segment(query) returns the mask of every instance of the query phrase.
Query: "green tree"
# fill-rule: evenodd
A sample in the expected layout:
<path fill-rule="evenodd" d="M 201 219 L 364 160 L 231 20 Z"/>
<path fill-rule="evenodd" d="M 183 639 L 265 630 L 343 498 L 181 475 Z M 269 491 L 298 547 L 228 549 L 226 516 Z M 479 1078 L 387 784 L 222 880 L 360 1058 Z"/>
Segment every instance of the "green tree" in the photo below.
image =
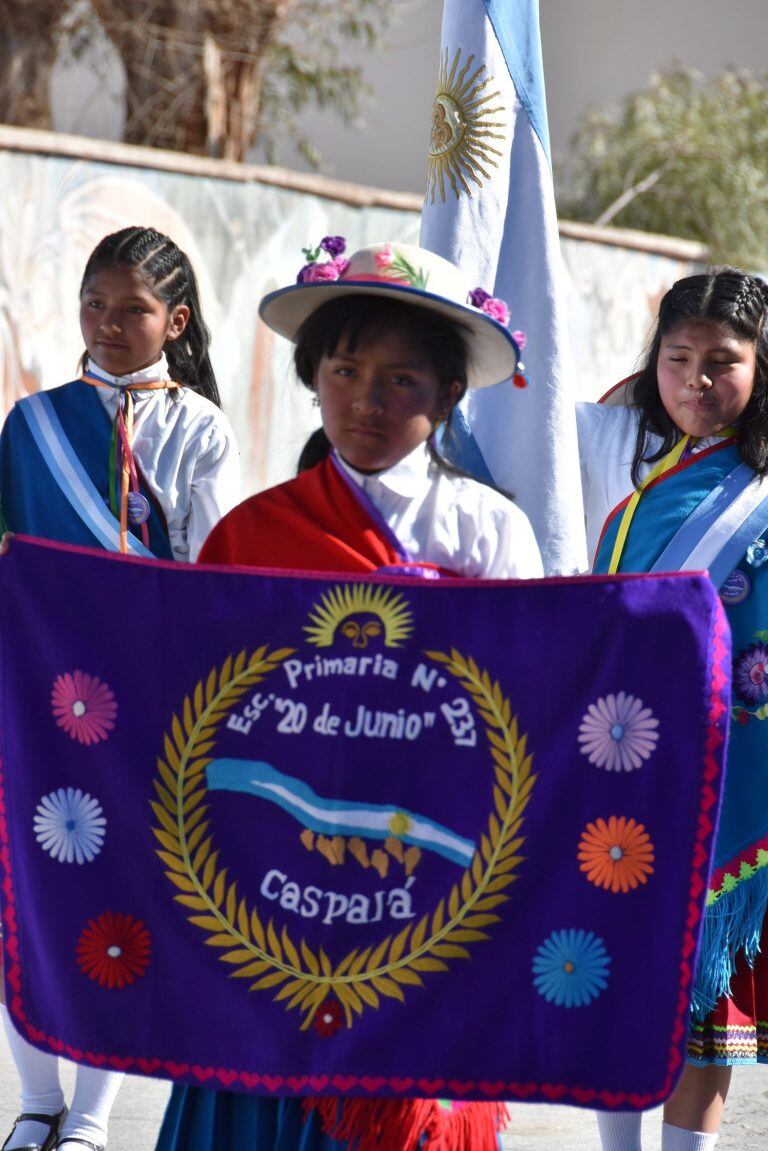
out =
<path fill-rule="evenodd" d="M 629 227 L 696 240 L 706 244 L 712 259 L 760 269 L 768 269 L 768 85 L 747 73 L 730 69 L 712 79 L 677 64 L 652 77 L 647 89 L 629 96 L 620 108 L 588 112 L 574 136 L 568 160 L 556 169 L 560 215 L 597 224 Z"/>
<path fill-rule="evenodd" d="M 310 140 L 301 130 L 301 113 L 308 107 L 330 108 L 346 122 L 357 117 L 366 88 L 360 67 L 346 61 L 346 52 L 354 44 L 370 48 L 380 44 L 392 17 L 396 0 L 143 0 L 137 5 L 136 0 L 0 0 L 0 15 L 6 33 L 0 53 L 0 121 L 35 127 L 50 127 L 49 83 L 56 56 L 83 54 L 100 31 L 106 34 L 121 60 L 125 75 L 125 141 L 242 161 L 257 141 L 274 160 L 281 141 L 292 140 L 310 160 L 318 161 Z"/>

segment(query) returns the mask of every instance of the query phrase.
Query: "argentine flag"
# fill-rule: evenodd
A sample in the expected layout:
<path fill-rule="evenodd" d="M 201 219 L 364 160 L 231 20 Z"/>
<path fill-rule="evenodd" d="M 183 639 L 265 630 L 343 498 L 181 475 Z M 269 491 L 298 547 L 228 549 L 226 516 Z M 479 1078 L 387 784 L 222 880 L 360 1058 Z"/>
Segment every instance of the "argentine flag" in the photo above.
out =
<path fill-rule="evenodd" d="M 440 64 L 429 150 L 428 186 L 422 215 L 421 244 L 459 265 L 473 283 L 509 304 L 511 330 L 523 330 L 528 340 L 521 354 L 527 387 L 519 388 L 510 381 L 470 394 L 454 415 L 453 434 L 443 450 L 459 465 L 509 491 L 530 518 L 541 549 L 546 574 L 566 574 L 586 569 L 586 557 L 567 326 L 560 283 L 560 250 L 551 171 L 537 0 L 445 0 Z"/>

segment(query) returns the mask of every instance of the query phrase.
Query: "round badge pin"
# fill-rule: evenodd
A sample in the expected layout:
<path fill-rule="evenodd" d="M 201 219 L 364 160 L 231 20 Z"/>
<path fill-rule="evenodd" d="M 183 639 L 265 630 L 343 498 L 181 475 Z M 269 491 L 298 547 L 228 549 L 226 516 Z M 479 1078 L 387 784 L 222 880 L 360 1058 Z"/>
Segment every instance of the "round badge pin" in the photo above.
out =
<path fill-rule="evenodd" d="M 747 574 L 736 568 L 728 577 L 720 588 L 719 594 L 722 602 L 726 605 L 736 605 L 745 601 L 751 592 L 751 582 Z"/>
<path fill-rule="evenodd" d="M 143 494 L 136 492 L 128 492 L 127 509 L 129 523 L 133 525 L 139 525 L 144 523 L 149 519 L 151 510 L 149 501 Z"/>

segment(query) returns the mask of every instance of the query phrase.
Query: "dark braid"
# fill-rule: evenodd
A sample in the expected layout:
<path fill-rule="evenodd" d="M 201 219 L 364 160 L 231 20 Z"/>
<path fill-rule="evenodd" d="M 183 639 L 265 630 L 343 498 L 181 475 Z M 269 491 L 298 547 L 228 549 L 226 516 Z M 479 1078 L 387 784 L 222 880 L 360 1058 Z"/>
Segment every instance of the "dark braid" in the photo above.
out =
<path fill-rule="evenodd" d="M 81 295 L 90 276 L 101 269 L 118 266 L 133 267 L 141 276 L 149 291 L 171 310 L 179 305 L 187 305 L 190 313 L 187 325 L 181 336 L 164 347 L 172 378 L 204 396 L 220 407 L 221 403 L 217 383 L 209 355 L 210 334 L 203 319 L 196 276 L 187 255 L 167 236 L 153 229 L 133 226 L 104 237 L 92 252 L 85 269 L 81 286 Z"/>
<path fill-rule="evenodd" d="M 736 338 L 755 344 L 756 359 L 753 391 L 738 423 L 738 447 L 743 460 L 760 476 L 768 472 L 768 287 L 765 282 L 731 267 L 723 267 L 687 277 L 676 282 L 662 298 L 657 324 L 646 354 L 644 364 L 633 386 L 633 402 L 641 411 L 632 469 L 633 484 L 638 487 L 640 464 L 661 459 L 683 435 L 664 408 L 659 394 L 657 366 L 661 340 L 676 327 L 685 323 L 715 323 L 730 328 Z M 651 432 L 661 437 L 662 444 L 656 453 L 646 456 Z"/>

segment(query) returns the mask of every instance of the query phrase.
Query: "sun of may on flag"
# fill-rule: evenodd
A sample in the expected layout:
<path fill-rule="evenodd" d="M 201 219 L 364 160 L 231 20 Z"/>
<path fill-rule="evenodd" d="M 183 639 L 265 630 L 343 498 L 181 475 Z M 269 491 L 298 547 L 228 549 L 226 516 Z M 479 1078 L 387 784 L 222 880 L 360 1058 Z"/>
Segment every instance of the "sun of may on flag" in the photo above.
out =
<path fill-rule="evenodd" d="M 541 547 L 546 574 L 569 573 L 586 568 L 568 333 L 560 283 L 560 251 L 551 169 L 537 0 L 445 0 L 441 48 L 428 155 L 428 181 L 422 217 L 421 243 L 456 263 L 476 285 L 507 304 L 525 366 L 513 380 L 470 394 L 454 417 L 445 447 L 456 463 L 512 493 L 530 519 Z"/>

